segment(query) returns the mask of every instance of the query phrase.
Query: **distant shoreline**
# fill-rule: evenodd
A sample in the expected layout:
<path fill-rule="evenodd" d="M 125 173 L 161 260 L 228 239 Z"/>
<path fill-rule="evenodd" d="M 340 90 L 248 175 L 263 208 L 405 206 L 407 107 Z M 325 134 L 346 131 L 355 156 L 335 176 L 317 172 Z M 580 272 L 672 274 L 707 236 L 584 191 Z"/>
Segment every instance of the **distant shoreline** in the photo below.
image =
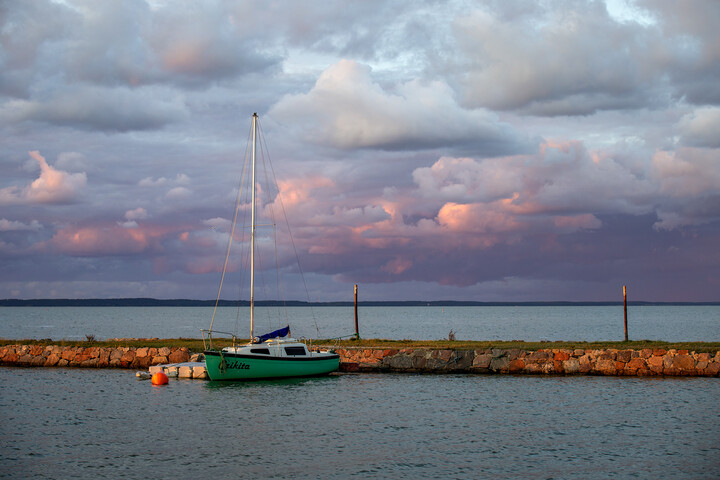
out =
<path fill-rule="evenodd" d="M 0 306 L 11 307 L 211 307 L 215 305 L 215 300 L 170 299 L 138 298 L 108 298 L 106 299 L 0 299 Z M 439 307 L 468 306 L 484 306 L 488 307 L 501 306 L 505 307 L 520 306 L 623 306 L 623 301 L 606 302 L 588 301 L 544 301 L 510 302 L 444 301 L 360 301 L 357 306 L 364 307 L 420 307 L 424 306 Z M 291 307 L 346 307 L 355 305 L 352 301 L 330 302 L 309 302 L 292 300 L 294 301 L 256 301 L 257 306 L 272 306 L 283 305 Z M 629 301 L 628 306 L 713 306 L 720 305 L 720 301 L 712 302 L 665 302 Z M 249 301 L 241 301 L 219 300 L 218 305 L 224 307 L 249 305 Z"/>

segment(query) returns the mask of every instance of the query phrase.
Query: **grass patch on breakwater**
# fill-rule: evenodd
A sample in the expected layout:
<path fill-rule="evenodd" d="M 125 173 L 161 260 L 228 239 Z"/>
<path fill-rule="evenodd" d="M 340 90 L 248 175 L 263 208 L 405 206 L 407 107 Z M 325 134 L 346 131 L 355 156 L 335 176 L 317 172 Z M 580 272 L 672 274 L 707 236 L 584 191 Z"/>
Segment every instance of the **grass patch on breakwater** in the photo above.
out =
<path fill-rule="evenodd" d="M 701 352 L 720 352 L 720 342 L 669 342 L 648 340 L 628 341 L 602 341 L 596 342 L 574 341 L 543 341 L 539 342 L 513 341 L 490 341 L 408 340 L 369 339 L 353 340 L 319 339 L 311 341 L 312 345 L 346 348 L 350 347 L 391 349 L 414 348 L 472 350 L 501 349 L 507 350 L 514 349 L 533 351 L 544 349 L 579 349 L 592 350 L 615 349 L 621 350 L 630 349 L 636 350 L 647 349 L 671 349 Z M 139 339 L 79 340 L 25 339 L 0 339 L 0 346 L 17 344 L 38 345 L 53 345 L 83 347 L 186 347 L 193 352 L 201 352 L 204 348 L 202 339 L 180 338 L 169 339 L 149 338 Z M 223 347 L 231 345 L 230 339 L 220 338 L 212 340 L 215 347 Z M 247 343 L 247 339 L 239 339 L 238 344 Z"/>

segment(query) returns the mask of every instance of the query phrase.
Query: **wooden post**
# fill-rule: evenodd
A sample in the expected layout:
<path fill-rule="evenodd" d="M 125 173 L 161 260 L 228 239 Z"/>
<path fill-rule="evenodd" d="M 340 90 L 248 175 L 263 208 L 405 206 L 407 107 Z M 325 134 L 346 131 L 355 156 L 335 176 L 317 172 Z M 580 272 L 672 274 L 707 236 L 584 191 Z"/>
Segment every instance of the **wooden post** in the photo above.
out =
<path fill-rule="evenodd" d="M 624 308 L 624 328 L 625 340 L 627 343 L 628 339 L 628 332 L 627 311 L 627 301 L 626 286 L 623 286 Z"/>
<path fill-rule="evenodd" d="M 357 284 L 355 284 L 354 289 L 354 305 L 355 327 L 355 337 L 358 341 L 360 339 L 359 335 L 358 322 L 358 288 Z"/>

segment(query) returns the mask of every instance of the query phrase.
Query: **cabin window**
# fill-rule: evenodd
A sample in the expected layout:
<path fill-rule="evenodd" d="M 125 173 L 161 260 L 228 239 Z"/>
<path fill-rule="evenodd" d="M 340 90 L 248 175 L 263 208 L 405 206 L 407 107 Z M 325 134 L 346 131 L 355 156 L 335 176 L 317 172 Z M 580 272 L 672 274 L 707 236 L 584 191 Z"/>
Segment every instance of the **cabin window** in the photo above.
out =
<path fill-rule="evenodd" d="M 306 355 L 306 351 L 304 347 L 300 346 L 296 346 L 294 347 L 285 347 L 285 351 L 287 355 L 291 356 Z"/>
<path fill-rule="evenodd" d="M 252 348 L 250 351 L 250 353 L 257 354 L 262 354 L 269 355 L 270 353 L 268 348 Z"/>

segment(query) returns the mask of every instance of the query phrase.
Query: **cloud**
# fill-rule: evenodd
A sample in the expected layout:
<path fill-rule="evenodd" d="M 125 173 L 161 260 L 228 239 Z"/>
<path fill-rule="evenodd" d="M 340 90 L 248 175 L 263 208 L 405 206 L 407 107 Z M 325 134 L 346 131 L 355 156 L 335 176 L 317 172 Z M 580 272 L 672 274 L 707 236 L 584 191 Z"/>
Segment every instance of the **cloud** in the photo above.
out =
<path fill-rule="evenodd" d="M 214 296 L 225 253 L 234 188 L 250 112 L 261 114 L 296 247 L 315 299 L 346 298 L 347 283 L 363 283 L 368 299 L 444 298 L 493 299 L 613 299 L 621 280 L 659 300 L 675 295 L 700 300 L 714 299 L 718 290 L 720 205 L 719 157 L 720 3 L 703 0 L 565 1 L 403 2 L 251 2 L 236 0 L 206 2 L 35 0 L 2 3 L 0 73 L 0 290 L 41 297 L 44 289 L 57 288 L 74 296 L 107 295 Z M 278 195 L 263 190 L 260 214 L 281 210 Z M 279 246 L 281 268 L 293 276 L 294 251 Z M 45 162 L 25 153 L 35 149 L 54 153 Z M 269 229 L 262 228 L 257 240 L 265 246 Z"/>
<path fill-rule="evenodd" d="M 0 122 L 16 124 L 24 122 L 36 122 L 88 130 L 123 132 L 159 129 L 168 124 L 186 119 L 188 114 L 181 101 L 174 98 L 162 98 L 164 95 L 152 90 L 133 91 L 123 88 L 108 89 L 92 87 L 87 87 L 80 89 L 68 87 L 58 94 L 52 94 L 49 98 L 41 100 L 12 100 L 0 106 Z"/>
<path fill-rule="evenodd" d="M 166 193 L 166 198 L 173 200 L 178 200 L 190 198 L 192 195 L 192 191 L 184 187 L 175 187 L 171 189 Z"/>
<path fill-rule="evenodd" d="M 169 179 L 165 177 L 160 177 L 156 179 L 149 177 L 144 178 L 137 183 L 141 187 L 153 187 L 162 186 L 168 183 L 175 185 L 188 185 L 190 182 L 190 178 L 185 174 L 182 173 L 177 175 L 174 179 Z"/>
<path fill-rule="evenodd" d="M 37 220 L 33 220 L 28 224 L 18 221 L 13 221 L 2 218 L 0 221 L 0 232 L 19 231 L 40 231 L 43 227 Z"/>
<path fill-rule="evenodd" d="M 510 1 L 480 8 L 468 15 L 456 18 L 453 33 L 458 50 L 451 59 L 434 67 L 447 69 L 456 80 L 463 106 L 515 110 L 543 116 L 586 115 L 603 110 L 629 110 L 639 108 L 657 108 L 670 104 L 672 96 L 700 103 L 720 101 L 720 90 L 713 86 L 720 70 L 717 29 L 713 27 L 720 17 L 720 7 L 712 2 L 698 1 L 680 5 L 675 2 L 643 2 L 648 17 L 655 18 L 655 22 L 620 21 L 609 15 L 604 2 L 549 2 L 519 10 Z"/>
<path fill-rule="evenodd" d="M 720 148 L 720 116 L 720 107 L 703 107 L 683 116 L 678 124 L 678 128 L 681 135 L 680 141 L 683 145 L 695 147 Z"/>
<path fill-rule="evenodd" d="M 580 229 L 598 229 L 602 226 L 602 222 L 593 214 L 579 214 L 581 215 L 567 216 L 557 216 L 553 218 L 554 225 L 566 231 L 572 231 Z"/>
<path fill-rule="evenodd" d="M 323 72 L 309 93 L 285 96 L 270 110 L 269 115 L 281 123 L 292 125 L 317 143 L 328 144 L 339 148 L 420 149 L 472 144 L 477 149 L 491 153 L 526 150 L 528 142 L 508 125 L 501 123 L 494 114 L 486 111 L 465 111 L 455 103 L 452 90 L 442 81 L 424 82 L 415 80 L 386 88 L 372 80 L 370 67 L 351 60 L 342 60 Z"/>
<path fill-rule="evenodd" d="M 124 217 L 127 220 L 123 222 L 118 222 L 118 224 L 124 228 L 138 228 L 137 220 L 143 220 L 149 218 L 147 211 L 143 207 L 138 207 L 137 209 L 131 210 L 126 211 Z"/>
<path fill-rule="evenodd" d="M 716 28 L 720 18 L 720 3 L 703 0 L 689 0 L 685 2 L 676 2 L 669 0 L 638 0 L 638 4 L 643 7 L 655 17 L 662 37 L 656 44 L 648 43 L 649 58 L 662 69 L 659 73 L 670 78 L 674 96 L 692 104 L 699 105 L 707 104 L 720 105 L 720 90 L 717 86 L 717 79 L 720 75 L 720 31 Z"/>
<path fill-rule="evenodd" d="M 232 224 L 233 223 L 229 220 L 221 217 L 211 218 L 212 219 L 203 220 L 203 224 L 208 226 L 214 230 L 218 229 L 221 231 L 229 231 Z"/>
<path fill-rule="evenodd" d="M 662 193 L 675 197 L 695 197 L 705 195 L 718 195 L 720 191 L 720 168 L 718 168 L 720 156 L 720 150 L 715 149 L 681 148 L 674 152 L 658 151 L 653 157 L 654 172 L 659 181 Z"/>
<path fill-rule="evenodd" d="M 89 224 L 59 228 L 51 239 L 38 246 L 51 251 L 74 257 L 133 256 L 146 255 L 151 256 L 160 254 L 166 249 L 165 244 L 171 240 L 182 226 L 172 225 L 161 226 L 153 225 L 146 225 L 129 228 L 116 224 Z"/>
<path fill-rule="evenodd" d="M 140 220 L 145 219 L 149 217 L 147 212 L 143 207 L 138 207 L 137 209 L 131 210 L 126 211 L 124 216 L 128 220 Z"/>
<path fill-rule="evenodd" d="M 214 2 L 200 6 L 190 3 L 167 5 L 155 2 L 133 1 L 93 5 L 91 9 L 81 1 L 74 0 L 69 2 L 38 1 L 13 3 L 6 10 L 4 29 L 7 33 L 4 52 L 9 66 L 13 67 L 12 74 L 6 82 L 0 81 L 0 88 L 24 97 L 34 92 L 21 83 L 33 78 L 33 71 L 41 72 L 56 81 L 64 79 L 70 83 L 78 82 L 101 87 L 135 87 L 151 85 L 175 85 L 195 87 L 212 84 L 218 80 L 266 70 L 277 64 L 281 59 L 266 42 L 257 42 L 256 18 L 246 15 L 240 3 L 237 8 L 230 2 Z"/>
<path fill-rule="evenodd" d="M 711 223 L 720 220 L 720 169 L 718 169 L 718 160 L 720 156 L 720 149 L 708 149 L 685 147 L 673 152 L 661 151 L 656 152 L 652 159 L 653 174 L 659 184 L 658 213 L 658 222 L 653 226 L 657 229 L 672 230 L 681 227 Z"/>
<path fill-rule="evenodd" d="M 38 151 L 32 151 L 28 153 L 40 166 L 40 176 L 29 185 L 23 188 L 15 186 L 7 187 L 0 190 L 0 205 L 29 204 L 64 204 L 74 202 L 79 191 L 86 187 L 87 179 L 85 173 L 70 173 L 55 169 L 46 162 L 45 158 L 40 155 Z"/>
<path fill-rule="evenodd" d="M 651 211 L 651 202 L 646 201 L 653 189 L 652 183 L 634 173 L 629 165 L 609 154 L 594 157 L 580 142 L 548 142 L 542 144 L 536 154 L 476 160 L 468 158 L 441 157 L 433 166 L 417 168 L 413 173 L 413 177 L 418 186 L 418 193 L 424 198 L 460 203 L 489 202 L 502 201 L 508 211 L 519 215 L 540 214 L 554 214 L 569 215 L 588 212 L 593 213 L 610 211 L 636 214 Z"/>

